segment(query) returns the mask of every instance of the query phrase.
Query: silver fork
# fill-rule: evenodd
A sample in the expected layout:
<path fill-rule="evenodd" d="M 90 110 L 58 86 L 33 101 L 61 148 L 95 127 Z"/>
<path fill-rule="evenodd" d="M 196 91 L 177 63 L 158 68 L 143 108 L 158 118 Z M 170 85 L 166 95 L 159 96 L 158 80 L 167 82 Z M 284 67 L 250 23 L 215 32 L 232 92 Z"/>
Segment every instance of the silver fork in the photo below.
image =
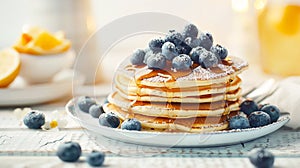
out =
<path fill-rule="evenodd" d="M 246 99 L 251 99 L 258 103 L 262 102 L 264 100 L 270 96 L 278 89 L 278 85 L 274 79 L 272 78 L 271 78 L 252 88 L 248 91 L 242 94 L 242 97 Z"/>

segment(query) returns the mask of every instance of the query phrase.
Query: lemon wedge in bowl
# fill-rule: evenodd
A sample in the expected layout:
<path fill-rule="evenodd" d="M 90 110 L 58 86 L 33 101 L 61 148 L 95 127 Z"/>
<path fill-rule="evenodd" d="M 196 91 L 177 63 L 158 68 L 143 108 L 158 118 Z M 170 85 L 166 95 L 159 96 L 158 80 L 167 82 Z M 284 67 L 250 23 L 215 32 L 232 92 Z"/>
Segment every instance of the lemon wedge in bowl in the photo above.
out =
<path fill-rule="evenodd" d="M 21 62 L 20 59 L 20 55 L 13 49 L 5 49 L 0 51 L 0 88 L 2 88 L 6 87 L 13 82 L 16 77 L 18 76 L 20 69 Z"/>

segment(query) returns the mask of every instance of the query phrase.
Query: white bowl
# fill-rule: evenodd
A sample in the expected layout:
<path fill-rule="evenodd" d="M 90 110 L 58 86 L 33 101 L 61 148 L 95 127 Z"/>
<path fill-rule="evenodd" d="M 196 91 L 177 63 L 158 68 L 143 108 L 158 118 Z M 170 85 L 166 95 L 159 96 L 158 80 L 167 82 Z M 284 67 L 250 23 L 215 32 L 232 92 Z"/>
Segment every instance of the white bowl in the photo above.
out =
<path fill-rule="evenodd" d="M 21 59 L 21 66 L 20 75 L 26 82 L 30 84 L 43 83 L 51 82 L 52 78 L 59 72 L 64 69 L 69 68 L 72 64 L 74 60 L 75 54 L 75 52 L 71 50 L 68 51 L 63 53 L 47 55 L 43 55 L 39 56 L 35 55 L 20 53 Z"/>

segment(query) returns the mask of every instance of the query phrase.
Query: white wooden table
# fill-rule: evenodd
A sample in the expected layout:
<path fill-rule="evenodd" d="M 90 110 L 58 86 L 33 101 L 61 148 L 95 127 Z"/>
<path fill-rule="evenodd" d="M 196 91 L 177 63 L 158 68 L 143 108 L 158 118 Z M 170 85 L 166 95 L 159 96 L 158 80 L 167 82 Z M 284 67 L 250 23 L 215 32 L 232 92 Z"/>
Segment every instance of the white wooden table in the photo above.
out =
<path fill-rule="evenodd" d="M 101 144 L 97 144 L 93 137 L 88 134 L 81 128 L 80 124 L 68 118 L 69 123 L 67 127 L 58 131 L 52 130 L 48 131 L 38 130 L 31 130 L 19 125 L 19 122 L 13 114 L 14 108 L 0 108 L 0 167 L 57 167 L 89 167 L 85 161 L 85 156 L 93 150 L 98 150 L 106 152 L 105 167 L 198 167 L 253 167 L 247 158 L 247 154 L 252 148 L 259 147 L 266 147 L 274 153 L 276 157 L 275 162 L 275 167 L 300 167 L 300 130 L 291 130 L 287 128 L 282 128 L 274 133 L 253 141 L 247 143 L 221 147 L 199 148 L 161 148 L 131 145 L 111 140 L 106 140 Z M 83 155 L 78 163 L 63 163 L 55 154 L 58 145 L 63 142 L 69 140 L 79 142 L 83 151 Z M 63 110 L 66 103 L 70 98 L 70 96 L 59 101 L 49 103 L 44 105 L 32 106 L 31 108 L 44 111 Z"/>

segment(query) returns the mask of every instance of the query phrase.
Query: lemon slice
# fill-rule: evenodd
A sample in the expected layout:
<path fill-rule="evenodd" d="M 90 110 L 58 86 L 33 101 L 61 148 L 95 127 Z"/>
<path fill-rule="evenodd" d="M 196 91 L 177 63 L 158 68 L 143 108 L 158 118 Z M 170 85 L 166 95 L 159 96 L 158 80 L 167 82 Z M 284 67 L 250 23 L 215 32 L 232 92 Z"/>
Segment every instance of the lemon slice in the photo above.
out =
<path fill-rule="evenodd" d="M 44 55 L 61 53 L 66 51 L 70 48 L 71 44 L 70 40 L 65 39 L 65 35 L 64 32 L 60 31 L 56 32 L 57 33 L 52 34 L 46 30 L 36 26 L 24 26 L 22 35 L 15 45 L 13 46 L 18 52 L 36 55 Z"/>
<path fill-rule="evenodd" d="M 15 50 L 11 49 L 5 49 L 0 51 L 0 88 L 6 87 L 11 83 L 12 83 L 19 73 L 20 69 L 20 57 L 18 53 Z"/>

